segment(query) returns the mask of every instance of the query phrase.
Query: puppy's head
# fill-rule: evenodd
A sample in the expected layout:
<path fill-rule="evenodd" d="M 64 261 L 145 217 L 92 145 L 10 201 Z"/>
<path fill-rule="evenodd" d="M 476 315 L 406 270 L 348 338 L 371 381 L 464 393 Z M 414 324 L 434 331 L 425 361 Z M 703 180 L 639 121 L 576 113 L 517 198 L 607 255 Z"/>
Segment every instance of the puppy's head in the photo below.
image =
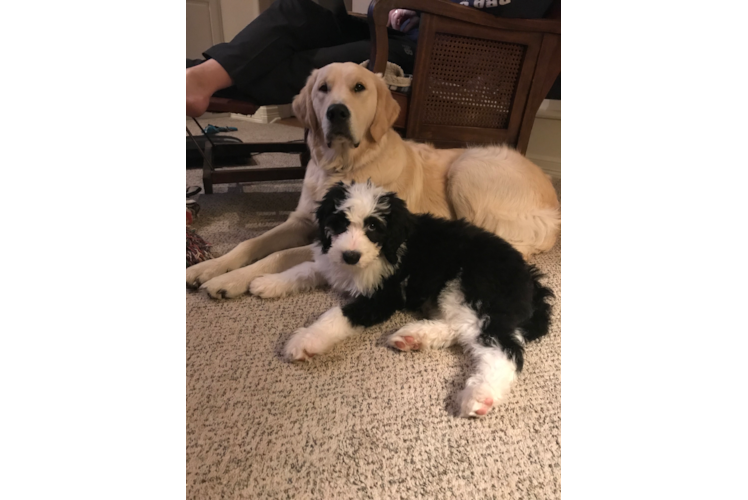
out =
<path fill-rule="evenodd" d="M 379 142 L 396 120 L 400 110 L 399 106 L 390 93 L 380 74 L 375 74 L 355 63 L 334 63 L 312 72 L 300 94 L 295 97 L 293 103 L 294 114 L 305 126 L 323 138 L 326 147 L 335 149 L 356 148 L 365 140 Z"/>
<path fill-rule="evenodd" d="M 346 184 L 339 182 L 328 191 L 319 206 L 316 215 L 323 254 L 327 254 L 332 264 L 360 269 L 364 269 L 373 265 L 381 265 L 383 260 L 393 266 L 399 263 L 399 251 L 413 229 L 414 217 L 407 209 L 404 201 L 391 192 L 387 192 L 368 181 L 364 183 L 356 183 Z"/>

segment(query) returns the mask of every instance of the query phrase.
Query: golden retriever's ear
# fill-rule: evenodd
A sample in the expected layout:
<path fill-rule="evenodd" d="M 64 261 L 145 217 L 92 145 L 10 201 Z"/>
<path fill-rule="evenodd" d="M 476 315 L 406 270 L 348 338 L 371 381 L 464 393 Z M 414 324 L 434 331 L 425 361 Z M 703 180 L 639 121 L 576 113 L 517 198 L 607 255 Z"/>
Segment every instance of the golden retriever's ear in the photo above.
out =
<path fill-rule="evenodd" d="M 318 129 L 318 123 L 315 111 L 313 107 L 312 98 L 312 93 L 315 87 L 318 70 L 315 68 L 308 78 L 304 87 L 298 95 L 294 97 L 292 104 L 292 108 L 295 116 L 308 128 L 314 130 Z"/>
<path fill-rule="evenodd" d="M 375 142 L 379 142 L 396 121 L 400 112 L 400 106 L 394 99 L 391 94 L 380 73 L 375 75 L 377 94 L 377 107 L 375 116 L 370 128 L 371 134 Z"/>

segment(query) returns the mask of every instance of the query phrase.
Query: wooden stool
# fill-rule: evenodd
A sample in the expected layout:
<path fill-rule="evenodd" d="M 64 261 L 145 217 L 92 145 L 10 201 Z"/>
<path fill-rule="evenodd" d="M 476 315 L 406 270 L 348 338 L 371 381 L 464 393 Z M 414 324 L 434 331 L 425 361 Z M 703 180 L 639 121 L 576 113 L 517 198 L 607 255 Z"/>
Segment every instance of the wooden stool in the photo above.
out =
<path fill-rule="evenodd" d="M 310 155 L 306 142 L 306 130 L 304 143 L 293 142 L 279 143 L 240 143 L 218 144 L 214 143 L 209 135 L 203 134 L 206 139 L 205 146 L 201 151 L 200 146 L 195 143 L 203 156 L 203 179 L 205 194 L 213 194 L 213 184 L 283 180 L 298 179 L 303 179 Z M 253 154 L 270 152 L 277 153 L 298 153 L 300 157 L 300 167 L 278 167 L 264 168 L 260 167 L 226 168 L 232 160 L 249 157 Z M 207 112 L 224 113 L 226 112 L 249 115 L 253 114 L 261 107 L 248 101 L 218 97 L 212 97 Z M 200 123 L 195 119 L 200 131 L 204 130 Z"/>

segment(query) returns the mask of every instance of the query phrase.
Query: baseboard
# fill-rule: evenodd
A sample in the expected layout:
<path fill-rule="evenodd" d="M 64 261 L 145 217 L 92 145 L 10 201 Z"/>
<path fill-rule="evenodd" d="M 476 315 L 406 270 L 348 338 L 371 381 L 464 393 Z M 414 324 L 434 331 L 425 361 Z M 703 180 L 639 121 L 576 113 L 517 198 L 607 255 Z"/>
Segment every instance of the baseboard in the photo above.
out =
<path fill-rule="evenodd" d="M 272 123 L 294 115 L 293 114 L 291 103 L 284 105 L 273 105 L 260 107 L 255 114 L 251 115 L 231 114 L 232 119 L 233 118 L 239 119 L 256 123 Z"/>
<path fill-rule="evenodd" d="M 544 99 L 536 114 L 536 118 L 552 119 L 561 120 L 561 100 L 554 100 Z"/>

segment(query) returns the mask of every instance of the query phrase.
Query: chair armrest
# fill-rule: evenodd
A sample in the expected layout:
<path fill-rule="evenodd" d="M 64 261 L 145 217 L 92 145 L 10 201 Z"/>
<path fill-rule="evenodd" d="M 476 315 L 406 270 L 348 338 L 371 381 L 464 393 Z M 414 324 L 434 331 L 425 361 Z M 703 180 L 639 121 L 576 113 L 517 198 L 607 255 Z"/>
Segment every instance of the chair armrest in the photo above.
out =
<path fill-rule="evenodd" d="M 522 19 L 497 17 L 491 14 L 445 0 L 372 0 L 373 7 L 369 11 L 368 21 L 371 35 L 371 50 L 369 66 L 370 71 L 383 73 L 386 67 L 388 51 L 387 26 L 389 12 L 394 9 L 407 9 L 449 18 L 483 26 L 505 30 L 524 31 L 561 34 L 561 19 Z"/>

